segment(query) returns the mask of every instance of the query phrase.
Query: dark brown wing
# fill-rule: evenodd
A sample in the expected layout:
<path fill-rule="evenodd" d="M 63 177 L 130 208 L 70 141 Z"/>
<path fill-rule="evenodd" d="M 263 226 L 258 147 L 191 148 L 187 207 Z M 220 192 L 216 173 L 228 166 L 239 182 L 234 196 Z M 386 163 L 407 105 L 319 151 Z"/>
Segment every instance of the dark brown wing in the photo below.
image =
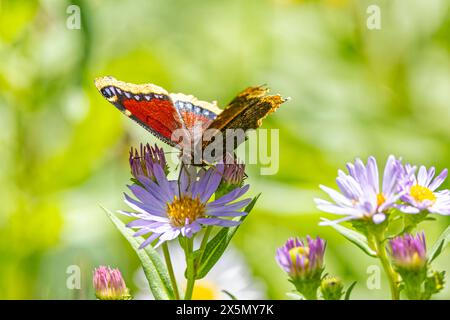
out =
<path fill-rule="evenodd" d="M 268 95 L 268 88 L 263 86 L 257 87 L 250 87 L 246 89 L 230 102 L 228 106 L 217 117 L 209 126 L 208 129 L 217 129 L 226 134 L 226 129 L 241 129 L 245 132 L 251 129 L 256 129 L 262 124 L 262 120 L 277 109 L 287 99 L 283 99 L 280 95 Z M 209 145 L 212 141 L 208 139 L 203 143 L 203 148 Z"/>

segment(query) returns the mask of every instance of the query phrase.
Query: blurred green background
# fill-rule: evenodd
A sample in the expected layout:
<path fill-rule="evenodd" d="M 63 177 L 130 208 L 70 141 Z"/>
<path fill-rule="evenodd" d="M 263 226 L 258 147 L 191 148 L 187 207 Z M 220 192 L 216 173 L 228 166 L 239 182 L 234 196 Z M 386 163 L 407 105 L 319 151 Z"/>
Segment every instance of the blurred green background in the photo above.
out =
<path fill-rule="evenodd" d="M 248 173 L 252 194 L 263 192 L 258 205 L 232 242 L 242 252 L 255 279 L 263 284 L 267 298 L 284 299 L 291 286 L 274 259 L 275 250 L 290 236 L 319 235 L 328 240 L 326 263 L 328 272 L 342 276 L 347 285 L 358 279 L 353 299 L 383 299 L 389 297 L 387 284 L 383 279 L 380 290 L 367 289 L 367 268 L 378 264 L 329 228 L 317 226 L 321 214 L 313 205 L 314 196 L 324 196 L 318 188 L 319 183 L 333 186 L 337 170 L 356 157 L 375 155 L 382 166 L 389 154 L 401 155 L 406 161 L 444 168 L 450 165 L 450 1 L 446 0 L 334 0 L 312 1 L 276 0 L 218 0 L 40 1 L 0 0 L 0 299 L 60 299 L 93 298 L 91 279 L 93 266 L 104 264 L 120 267 L 129 286 L 136 289 L 133 279 L 139 261 L 99 207 L 123 210 L 122 194 L 129 179 L 128 148 L 155 138 L 123 116 L 98 94 L 93 84 L 94 77 L 107 75 L 133 83 L 152 82 L 174 92 L 191 93 L 204 100 L 217 100 L 222 107 L 238 92 L 249 85 L 268 84 L 272 91 L 293 98 L 264 122 L 263 128 L 280 128 L 280 168 L 276 175 L 260 177 L 258 166 L 250 166 Z M 449 217 L 437 217 L 437 222 L 423 224 L 429 247 L 450 222 Z M 79 265 L 82 273 L 81 290 L 71 290 L 66 287 L 67 267 Z M 370 30 L 365 27 L 370 3 L 381 7 L 381 30 Z M 73 12 L 67 9 L 72 3 L 80 7 L 81 29 L 71 29 L 66 26 Z M 435 268 L 450 270 L 448 250 L 435 263 Z M 435 298 L 450 299 L 448 288 Z"/>

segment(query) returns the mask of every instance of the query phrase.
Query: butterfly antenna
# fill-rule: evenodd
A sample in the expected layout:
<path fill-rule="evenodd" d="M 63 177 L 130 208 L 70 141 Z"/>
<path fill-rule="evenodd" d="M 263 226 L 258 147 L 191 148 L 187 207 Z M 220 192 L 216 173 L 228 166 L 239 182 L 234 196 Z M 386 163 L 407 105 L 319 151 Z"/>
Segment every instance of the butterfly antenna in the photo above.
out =
<path fill-rule="evenodd" d="M 183 168 L 183 166 L 184 168 L 183 163 L 181 163 L 178 179 L 177 183 L 178 187 L 178 194 L 181 199 L 181 187 L 180 183 L 182 175 Z"/>

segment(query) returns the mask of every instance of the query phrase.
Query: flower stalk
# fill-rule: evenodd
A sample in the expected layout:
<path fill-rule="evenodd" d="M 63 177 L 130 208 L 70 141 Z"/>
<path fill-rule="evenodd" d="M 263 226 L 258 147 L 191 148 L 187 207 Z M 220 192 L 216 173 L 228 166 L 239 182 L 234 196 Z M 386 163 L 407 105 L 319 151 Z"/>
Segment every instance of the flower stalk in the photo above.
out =
<path fill-rule="evenodd" d="M 163 253 L 170 279 L 173 288 L 174 294 L 175 299 L 178 300 L 180 299 L 177 283 L 174 272 L 173 266 L 171 260 L 167 242 L 163 242 L 161 246 L 162 246 Z"/>
<path fill-rule="evenodd" d="M 184 246 L 186 261 L 186 273 L 187 283 L 185 293 L 184 300 L 191 300 L 196 279 L 196 271 L 195 262 L 193 254 L 193 238 L 184 238 Z"/>
<path fill-rule="evenodd" d="M 385 240 L 383 234 L 376 234 L 373 239 L 375 250 L 380 261 L 384 271 L 388 278 L 392 300 L 400 300 L 400 293 L 398 283 L 398 274 L 394 270 L 389 261 L 385 244 Z"/>

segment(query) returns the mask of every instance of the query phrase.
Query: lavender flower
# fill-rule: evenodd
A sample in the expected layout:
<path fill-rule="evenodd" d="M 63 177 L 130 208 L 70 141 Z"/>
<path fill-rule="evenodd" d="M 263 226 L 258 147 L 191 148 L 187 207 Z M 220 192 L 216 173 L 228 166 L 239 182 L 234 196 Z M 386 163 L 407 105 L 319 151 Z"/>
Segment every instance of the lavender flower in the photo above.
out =
<path fill-rule="evenodd" d="M 131 148 L 130 152 L 129 161 L 132 175 L 137 179 L 141 176 L 145 176 L 153 180 L 154 180 L 154 166 L 157 165 L 161 166 L 166 172 L 167 168 L 167 164 L 164 153 L 163 149 L 156 146 L 152 147 L 148 144 L 146 145 L 140 144 L 140 153 L 137 148 Z"/>
<path fill-rule="evenodd" d="M 292 279 L 301 278 L 307 278 L 322 272 L 323 268 L 323 258 L 326 244 L 327 243 L 318 236 L 315 240 L 308 236 L 307 235 L 306 242 L 298 238 L 292 238 L 288 239 L 284 246 L 281 247 L 277 250 L 276 259 L 279 264 L 288 274 Z"/>
<path fill-rule="evenodd" d="M 390 253 L 393 265 L 396 271 L 400 274 L 405 293 L 408 298 L 412 300 L 428 300 L 433 295 L 439 292 L 443 289 L 445 272 L 439 272 L 430 270 L 426 255 L 426 245 L 424 232 L 415 235 L 407 234 L 395 238 L 389 241 L 390 249 Z"/>
<path fill-rule="evenodd" d="M 401 199 L 405 202 L 399 206 L 400 210 L 406 213 L 416 214 L 422 211 L 426 211 L 443 215 L 450 215 L 450 190 L 435 191 L 445 180 L 448 174 L 448 170 L 446 168 L 435 178 L 435 168 L 432 167 L 427 170 L 425 166 L 421 166 L 417 175 L 409 173 L 413 172 L 411 165 L 405 165 L 404 170 L 405 177 L 403 178 L 401 187 L 404 191 L 404 194 Z"/>
<path fill-rule="evenodd" d="M 125 194 L 125 202 L 136 212 L 120 211 L 119 212 L 137 219 L 126 225 L 131 228 L 139 228 L 134 236 L 140 236 L 152 233 L 142 244 L 141 249 L 159 238 L 156 248 L 165 241 L 171 240 L 181 236 L 190 238 L 196 233 L 200 231 L 203 225 L 209 225 L 225 227 L 231 227 L 239 225 L 239 221 L 224 219 L 218 217 L 232 217 L 243 216 L 248 213 L 241 211 L 252 199 L 247 199 L 231 203 L 247 192 L 249 185 L 237 188 L 223 196 L 216 198 L 213 202 L 208 202 L 219 186 L 224 171 L 219 167 L 206 170 L 202 169 L 197 173 L 193 172 L 188 173 L 188 169 L 182 169 L 180 180 L 169 181 L 160 165 L 153 164 L 152 168 L 155 181 L 143 175 L 138 176 L 139 184 L 134 184 L 129 187 L 137 200 L 132 198 Z"/>
<path fill-rule="evenodd" d="M 225 160 L 223 174 L 222 178 L 222 182 L 230 185 L 241 186 L 245 177 L 245 164 L 241 162 L 236 158 L 227 153 Z"/>
<path fill-rule="evenodd" d="M 399 236 L 389 241 L 390 249 L 390 254 L 392 258 L 394 266 L 398 269 L 407 270 L 419 270 L 423 268 L 426 264 L 426 248 L 425 237 L 424 233 L 416 234 L 416 237 L 410 234 L 406 234 L 403 236 Z"/>
<path fill-rule="evenodd" d="M 346 216 L 330 223 L 338 223 L 344 221 L 356 219 L 371 219 L 374 223 L 378 224 L 384 221 L 386 217 L 385 213 L 392 208 L 402 195 L 399 191 L 399 179 L 403 172 L 400 160 L 391 155 L 387 160 L 383 176 L 381 190 L 380 189 L 379 173 L 375 157 L 369 157 L 366 166 L 359 158 L 353 163 L 347 163 L 348 174 L 339 169 L 336 181 L 340 192 L 322 185 L 319 187 L 330 196 L 334 203 L 320 199 L 314 199 L 319 210 Z M 325 221 L 320 224 L 325 226 L 331 222 Z"/>
<path fill-rule="evenodd" d="M 95 290 L 96 297 L 101 300 L 127 300 L 131 299 L 128 288 L 126 286 L 125 282 L 122 277 L 121 272 L 117 269 L 112 269 L 109 267 L 104 266 L 100 266 L 99 268 L 94 269 L 93 281 L 93 285 Z"/>
<path fill-rule="evenodd" d="M 307 236 L 305 241 L 298 238 L 292 238 L 288 239 L 284 246 L 280 247 L 277 251 L 276 256 L 276 260 L 284 271 L 286 271 L 297 290 L 300 293 L 308 300 L 313 300 L 317 299 L 317 290 L 320 286 L 323 269 L 323 259 L 326 245 L 325 241 L 318 237 L 315 240 L 308 236 Z"/>
<path fill-rule="evenodd" d="M 220 163 L 216 166 L 223 172 L 221 181 L 217 191 L 216 196 L 225 194 L 231 191 L 237 187 L 241 187 L 245 178 L 245 164 L 241 162 L 236 158 L 227 153 L 224 159 L 224 163 Z"/>

